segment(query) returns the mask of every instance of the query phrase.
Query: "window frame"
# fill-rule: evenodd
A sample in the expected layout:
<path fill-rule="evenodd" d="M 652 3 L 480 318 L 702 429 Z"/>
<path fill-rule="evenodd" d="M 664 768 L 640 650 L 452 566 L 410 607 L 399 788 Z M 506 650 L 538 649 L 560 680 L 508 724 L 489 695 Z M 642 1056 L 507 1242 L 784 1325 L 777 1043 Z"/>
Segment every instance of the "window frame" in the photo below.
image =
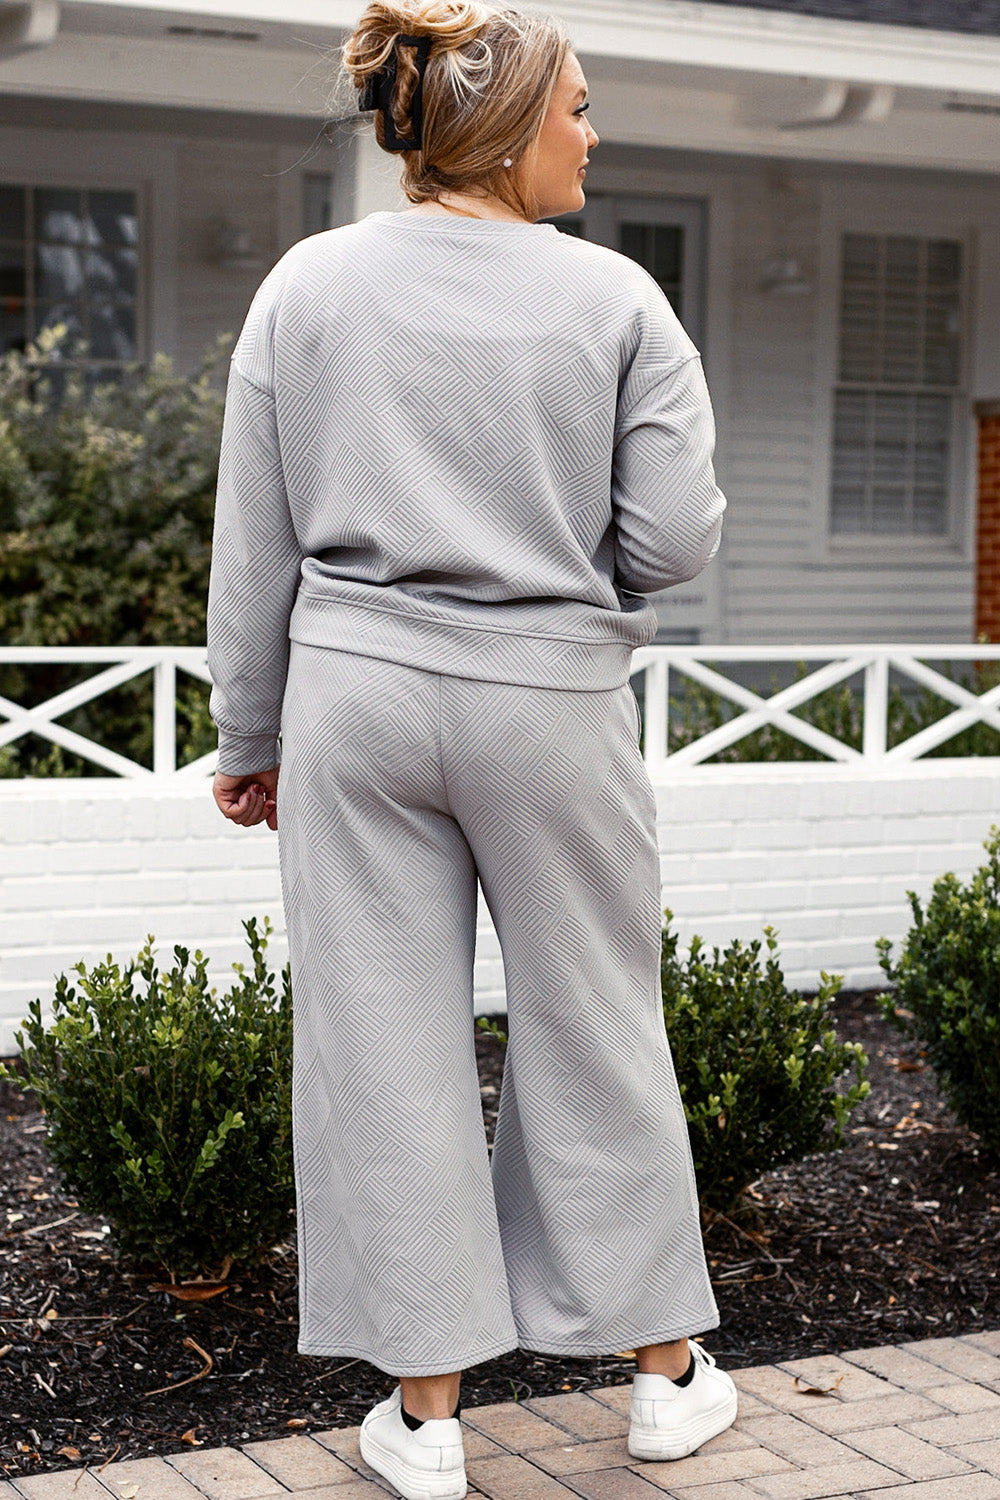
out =
<path fill-rule="evenodd" d="M 283 145 L 275 147 L 275 208 L 277 233 L 276 248 L 281 255 L 309 233 L 306 179 L 312 176 L 328 178 L 330 220 L 325 228 L 334 228 L 355 222 L 354 188 L 359 169 L 358 147 L 367 137 L 355 135 L 353 120 L 334 121 L 326 127 L 322 147 L 304 154 L 299 148 Z M 371 145 L 391 168 L 393 160 L 378 150 L 372 135 Z M 386 207 L 400 207 L 397 194 Z"/>
<path fill-rule="evenodd" d="M 0 187 L 23 192 L 25 196 L 25 234 L 22 243 L 26 257 L 26 294 L 22 301 L 38 309 L 45 300 L 39 296 L 37 263 L 40 246 L 52 246 L 58 242 L 46 239 L 39 233 L 38 208 L 33 196 L 55 189 L 78 193 L 88 202 L 91 195 L 109 191 L 130 197 L 134 205 L 137 226 L 135 280 L 135 291 L 131 303 L 135 333 L 135 351 L 127 360 L 94 355 L 91 348 L 82 356 L 68 350 L 65 362 L 67 370 L 74 369 L 100 380 L 104 377 L 114 379 L 119 372 L 136 363 L 145 363 L 149 356 L 144 335 L 146 287 L 144 268 L 146 239 L 143 194 L 131 186 L 116 186 L 112 189 L 63 181 L 56 184 L 11 179 L 0 169 Z M 44 329 L 53 325 L 46 324 L 25 336 L 28 342 L 37 341 Z M 67 299 L 48 299 L 55 305 Z M 84 302 L 89 305 L 91 299 L 89 293 Z"/>
<path fill-rule="evenodd" d="M 31 127 L 0 127 L 4 183 L 36 189 L 65 188 L 87 191 L 122 191 L 134 193 L 139 224 L 139 251 L 136 274 L 136 345 L 138 362 L 145 363 L 156 352 L 177 356 L 178 269 L 179 237 L 176 155 L 171 143 L 162 138 L 137 138 L 117 131 L 75 131 L 65 128 L 42 130 Z"/>
<path fill-rule="evenodd" d="M 813 519 L 810 561 L 830 565 L 879 568 L 889 564 L 950 564 L 971 559 L 973 525 L 970 496 L 975 494 L 975 435 L 972 411 L 973 341 L 976 276 L 975 236 L 961 208 L 949 201 L 952 193 L 942 190 L 938 201 L 904 202 L 901 190 L 888 207 L 873 185 L 826 184 L 822 193 L 816 298 L 814 488 L 810 510 Z M 952 240 L 960 244 L 962 253 L 961 300 L 961 355 L 959 381 L 951 395 L 954 403 L 944 531 L 938 535 L 882 533 L 836 533 L 832 531 L 833 443 L 836 394 L 839 387 L 840 315 L 843 238 L 847 234 Z"/>

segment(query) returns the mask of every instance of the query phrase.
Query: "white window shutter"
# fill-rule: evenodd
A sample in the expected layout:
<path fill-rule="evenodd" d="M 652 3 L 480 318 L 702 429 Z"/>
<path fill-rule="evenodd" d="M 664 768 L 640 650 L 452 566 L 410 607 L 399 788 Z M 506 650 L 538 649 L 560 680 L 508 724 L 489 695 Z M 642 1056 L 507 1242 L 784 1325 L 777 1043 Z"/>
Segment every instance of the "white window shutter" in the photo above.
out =
<path fill-rule="evenodd" d="M 848 234 L 843 237 L 838 384 L 835 392 L 830 530 L 836 535 L 935 536 L 947 528 L 951 443 L 961 375 L 961 315 L 962 247 L 958 242 L 902 236 Z"/>

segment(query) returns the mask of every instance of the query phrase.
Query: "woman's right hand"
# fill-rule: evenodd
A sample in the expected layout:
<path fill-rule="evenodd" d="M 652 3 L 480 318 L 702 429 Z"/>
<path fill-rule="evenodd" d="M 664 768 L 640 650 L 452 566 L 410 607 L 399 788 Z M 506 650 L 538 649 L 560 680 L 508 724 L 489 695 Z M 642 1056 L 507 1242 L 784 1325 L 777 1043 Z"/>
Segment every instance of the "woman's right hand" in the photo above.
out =
<path fill-rule="evenodd" d="M 277 790 L 279 766 L 268 770 L 240 776 L 231 776 L 217 771 L 213 784 L 213 795 L 217 805 L 227 819 L 243 826 L 250 827 L 265 821 L 271 830 L 277 830 Z"/>

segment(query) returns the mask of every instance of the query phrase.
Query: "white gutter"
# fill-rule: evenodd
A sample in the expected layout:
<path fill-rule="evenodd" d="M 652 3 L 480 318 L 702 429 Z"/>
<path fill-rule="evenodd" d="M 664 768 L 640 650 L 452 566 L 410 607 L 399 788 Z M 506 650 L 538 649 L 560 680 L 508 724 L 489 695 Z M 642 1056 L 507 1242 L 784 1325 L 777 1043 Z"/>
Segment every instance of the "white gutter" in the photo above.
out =
<path fill-rule="evenodd" d="M 565 19 L 577 49 L 584 55 L 764 74 L 849 81 L 860 84 L 957 90 L 994 96 L 1000 92 L 1000 37 L 959 34 L 916 28 L 846 21 L 680 0 L 550 0 L 550 8 Z M 268 23 L 317 28 L 328 35 L 352 28 L 363 8 L 363 0 L 172 0 L 168 7 L 159 0 L 91 0 L 87 10 L 195 16 L 206 22 Z M 74 6 L 71 1 L 64 6 L 69 24 Z"/>
<path fill-rule="evenodd" d="M 845 80 L 860 84 L 959 90 L 996 96 L 1000 89 L 1000 37 L 954 34 L 914 28 L 827 19 L 773 11 L 666 0 L 631 0 L 619 6 L 604 0 L 575 0 L 563 6 L 578 49 L 583 53 L 642 58 L 657 62 L 768 75 Z"/>

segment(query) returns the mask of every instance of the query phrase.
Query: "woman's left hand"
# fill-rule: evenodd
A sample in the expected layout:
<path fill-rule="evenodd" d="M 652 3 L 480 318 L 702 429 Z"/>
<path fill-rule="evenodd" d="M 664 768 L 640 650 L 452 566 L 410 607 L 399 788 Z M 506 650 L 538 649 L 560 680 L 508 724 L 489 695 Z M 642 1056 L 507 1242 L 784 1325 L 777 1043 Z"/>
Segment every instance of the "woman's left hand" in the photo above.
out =
<path fill-rule="evenodd" d="M 213 795 L 218 806 L 226 818 L 242 826 L 250 827 L 265 821 L 271 830 L 277 830 L 277 789 L 279 768 L 275 767 L 268 770 L 241 776 L 231 776 L 217 771 L 213 784 Z"/>

